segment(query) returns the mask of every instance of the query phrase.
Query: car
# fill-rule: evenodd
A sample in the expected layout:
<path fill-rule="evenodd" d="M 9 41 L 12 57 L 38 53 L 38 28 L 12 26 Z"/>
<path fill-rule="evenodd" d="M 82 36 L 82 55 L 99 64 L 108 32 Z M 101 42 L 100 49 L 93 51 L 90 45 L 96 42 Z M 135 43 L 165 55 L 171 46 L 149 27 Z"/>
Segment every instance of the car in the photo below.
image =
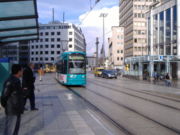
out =
<path fill-rule="evenodd" d="M 103 70 L 101 76 L 101 77 L 106 78 L 113 78 L 117 79 L 117 74 L 112 70 Z"/>
<path fill-rule="evenodd" d="M 102 71 L 105 69 L 102 67 L 96 67 L 94 70 L 94 75 L 100 77 L 102 73 Z"/>

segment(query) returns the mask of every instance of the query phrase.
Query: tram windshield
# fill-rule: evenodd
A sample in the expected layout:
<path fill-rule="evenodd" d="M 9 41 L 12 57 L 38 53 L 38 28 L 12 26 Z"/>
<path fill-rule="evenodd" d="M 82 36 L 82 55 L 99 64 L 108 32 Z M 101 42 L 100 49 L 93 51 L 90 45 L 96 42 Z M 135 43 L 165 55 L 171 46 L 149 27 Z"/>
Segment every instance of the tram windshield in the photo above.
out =
<path fill-rule="evenodd" d="M 85 57 L 83 55 L 75 54 L 77 55 L 74 54 L 72 55 L 70 55 L 69 58 L 69 74 L 84 74 L 85 72 L 85 66 L 86 68 L 85 61 Z"/>

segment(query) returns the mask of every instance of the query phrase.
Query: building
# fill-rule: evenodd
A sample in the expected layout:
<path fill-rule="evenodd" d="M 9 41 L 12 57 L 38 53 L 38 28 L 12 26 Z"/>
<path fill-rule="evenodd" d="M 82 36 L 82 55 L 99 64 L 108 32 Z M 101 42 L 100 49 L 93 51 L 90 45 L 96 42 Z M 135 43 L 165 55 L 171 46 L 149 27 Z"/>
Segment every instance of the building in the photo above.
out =
<path fill-rule="evenodd" d="M 62 52 L 67 51 L 85 51 L 86 47 L 85 40 L 84 36 L 81 30 L 82 29 L 77 28 L 74 24 L 68 23 L 61 23 L 57 21 L 55 21 L 48 24 L 40 24 L 39 34 L 39 40 L 35 40 L 30 42 L 30 61 L 34 63 L 35 63 L 47 64 L 54 63 L 56 59 Z"/>
<path fill-rule="evenodd" d="M 147 53 L 147 25 L 145 15 L 145 13 L 149 10 L 150 6 L 154 1 L 155 0 L 120 0 L 119 18 L 120 22 L 120 26 L 123 26 L 124 28 L 124 43 L 125 41 L 124 50 L 124 54 L 125 58 L 135 56 L 139 56 L 146 55 Z"/>
<path fill-rule="evenodd" d="M 123 69 L 124 63 L 124 29 L 123 27 L 113 26 L 112 29 L 112 37 L 108 39 L 109 45 L 108 60 L 109 64 L 109 68 L 118 69 Z"/>
<path fill-rule="evenodd" d="M 92 69 L 92 68 L 96 67 L 96 57 L 94 56 L 87 56 L 87 67 Z"/>
<path fill-rule="evenodd" d="M 180 41 L 180 14 L 179 16 L 180 10 L 180 0 L 164 0 L 162 1 L 152 5 L 150 10 L 151 11 L 147 12 L 147 19 L 148 29 L 147 27 L 148 35 L 148 56 L 132 58 L 127 58 L 125 61 L 127 65 L 127 67 L 130 67 L 129 71 L 127 71 L 128 74 L 140 76 L 144 76 L 145 71 L 150 76 L 148 77 L 153 78 L 154 71 L 155 72 L 156 72 L 163 75 L 167 73 L 169 73 L 174 79 L 180 78 L 180 47 L 179 49 Z"/>
<path fill-rule="evenodd" d="M 17 42 L 9 43 L 1 47 L 1 52 L 3 57 L 8 57 L 10 59 L 11 63 L 16 63 L 24 65 L 28 63 L 29 63 L 30 56 L 29 53 L 29 48 L 28 41 L 19 41 L 21 42 Z"/>

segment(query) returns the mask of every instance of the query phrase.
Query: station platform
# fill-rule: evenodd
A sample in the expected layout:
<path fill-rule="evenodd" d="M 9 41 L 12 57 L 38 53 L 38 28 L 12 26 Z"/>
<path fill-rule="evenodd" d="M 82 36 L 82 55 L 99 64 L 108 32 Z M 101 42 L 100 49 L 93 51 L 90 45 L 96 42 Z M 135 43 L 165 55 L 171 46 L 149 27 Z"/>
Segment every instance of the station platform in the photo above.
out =
<path fill-rule="evenodd" d="M 36 111 L 32 111 L 28 110 L 22 116 L 21 126 L 20 128 L 19 135 L 124 135 L 124 133 L 116 126 L 91 105 L 82 99 L 75 95 L 65 87 L 61 85 L 50 75 L 46 75 L 41 82 L 37 80 L 36 83 L 36 88 L 35 92 L 36 96 L 36 107 L 40 110 Z M 2 109 L 0 111 L 0 135 L 3 135 L 4 124 L 4 119 L 5 115 Z M 27 102 L 26 108 L 29 108 L 29 102 Z"/>

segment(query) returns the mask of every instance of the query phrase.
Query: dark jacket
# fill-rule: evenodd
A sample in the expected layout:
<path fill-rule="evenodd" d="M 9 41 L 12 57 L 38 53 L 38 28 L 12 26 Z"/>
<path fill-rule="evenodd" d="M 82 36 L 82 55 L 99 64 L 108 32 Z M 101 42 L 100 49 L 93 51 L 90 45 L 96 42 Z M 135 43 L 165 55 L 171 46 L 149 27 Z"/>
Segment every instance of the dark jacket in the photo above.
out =
<path fill-rule="evenodd" d="M 32 69 L 30 67 L 26 67 L 23 72 L 22 85 L 23 88 L 28 88 L 30 90 L 34 90 L 34 85 L 35 79 Z"/>
<path fill-rule="evenodd" d="M 20 80 L 14 76 L 12 74 L 5 82 L 4 84 L 3 95 L 6 99 L 5 111 L 6 115 L 18 115 L 22 113 L 23 113 L 24 107 L 24 101 L 22 89 Z"/>

